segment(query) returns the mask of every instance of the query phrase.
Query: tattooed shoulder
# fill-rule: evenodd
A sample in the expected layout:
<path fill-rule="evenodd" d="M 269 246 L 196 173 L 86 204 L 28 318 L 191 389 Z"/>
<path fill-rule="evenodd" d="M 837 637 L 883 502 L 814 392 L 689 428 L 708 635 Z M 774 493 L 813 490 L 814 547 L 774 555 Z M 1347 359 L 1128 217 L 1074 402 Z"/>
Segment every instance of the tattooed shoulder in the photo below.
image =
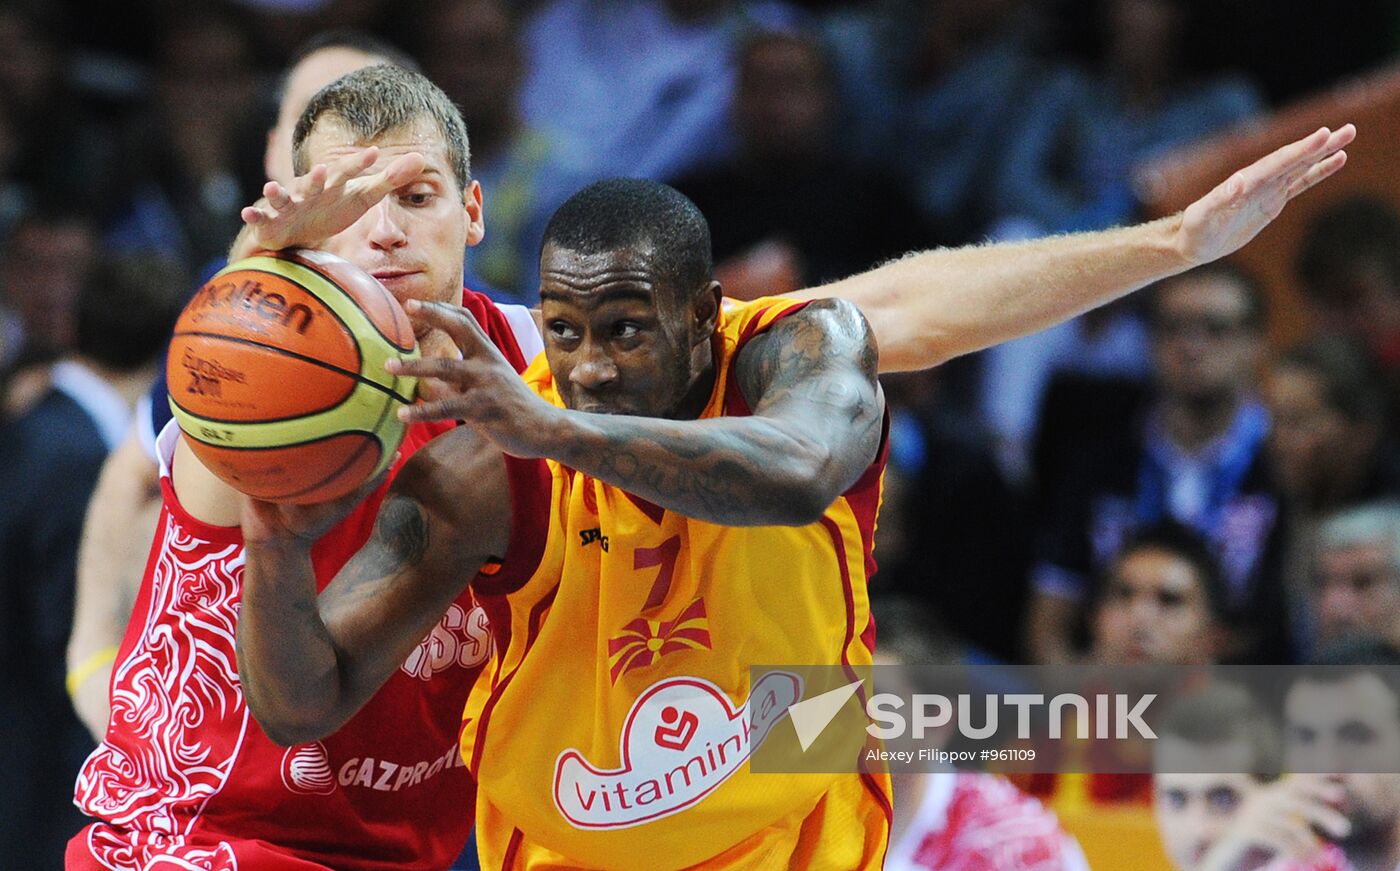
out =
<path fill-rule="evenodd" d="M 800 311 L 778 321 L 768 330 L 745 345 L 736 362 L 736 376 L 745 398 L 753 405 L 762 397 L 770 394 L 772 388 L 788 388 L 830 371 L 849 370 L 853 362 L 860 374 L 873 385 L 878 373 L 878 350 L 873 333 L 857 307 L 838 298 L 812 301 Z"/>

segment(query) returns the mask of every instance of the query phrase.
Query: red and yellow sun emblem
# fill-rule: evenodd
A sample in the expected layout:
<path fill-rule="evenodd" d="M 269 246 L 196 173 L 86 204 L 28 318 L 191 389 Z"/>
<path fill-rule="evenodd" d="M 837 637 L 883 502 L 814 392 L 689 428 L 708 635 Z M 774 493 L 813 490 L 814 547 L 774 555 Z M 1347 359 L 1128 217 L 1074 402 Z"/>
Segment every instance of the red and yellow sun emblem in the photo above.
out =
<path fill-rule="evenodd" d="M 661 621 L 638 618 L 625 625 L 620 634 L 609 641 L 608 648 L 611 681 L 615 684 L 622 675 L 633 669 L 649 666 L 667 654 L 685 649 L 712 649 L 707 617 L 703 598 L 696 598 L 675 620 Z"/>

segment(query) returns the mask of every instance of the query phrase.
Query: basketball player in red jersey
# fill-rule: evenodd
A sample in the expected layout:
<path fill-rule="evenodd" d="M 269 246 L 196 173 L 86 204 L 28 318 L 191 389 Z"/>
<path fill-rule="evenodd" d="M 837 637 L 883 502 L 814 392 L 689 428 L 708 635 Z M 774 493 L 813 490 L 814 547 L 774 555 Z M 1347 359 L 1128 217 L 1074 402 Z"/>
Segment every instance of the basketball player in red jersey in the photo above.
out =
<path fill-rule="evenodd" d="M 1160 276 L 1189 267 L 1199 259 L 1221 256 L 1251 238 L 1289 198 L 1337 169 L 1352 131 L 1347 127 L 1335 134 L 1320 133 L 1265 158 L 1189 210 L 1184 218 L 1116 231 L 1006 248 L 928 253 L 829 289 L 864 301 L 879 331 L 888 330 L 886 359 L 899 368 L 926 365 L 985 344 L 1047 325 Z M 386 172 L 385 162 L 358 152 L 286 188 L 277 185 L 247 220 L 277 234 L 250 238 L 252 246 L 317 245 L 336 250 L 339 230 L 350 224 L 349 236 L 366 233 L 363 214 L 377 215 L 376 203 L 416 166 L 416 152 L 397 152 L 398 159 L 409 161 Z M 268 775 L 257 798 L 244 805 L 258 810 L 224 820 L 228 841 L 263 839 L 281 853 L 295 854 L 307 840 L 341 840 L 347 829 L 338 818 L 318 825 L 316 834 L 260 828 L 268 819 L 294 831 L 296 819 L 278 802 L 285 780 Z M 155 759 L 165 785 L 152 788 L 147 782 L 110 782 L 111 790 L 143 796 L 162 806 L 168 794 L 225 795 L 226 786 L 200 787 L 190 773 L 205 764 L 206 754 L 184 756 L 153 750 L 150 737 L 143 746 L 106 747 L 96 756 L 122 766 L 130 759 Z M 414 763 L 406 772 L 400 762 L 365 755 L 353 758 L 360 767 L 335 769 L 355 786 L 390 793 L 403 775 L 400 792 L 435 768 Z M 142 849 L 164 849 L 185 840 L 212 856 L 206 830 L 193 837 L 195 812 L 173 813 L 146 828 L 160 835 L 142 840 Z M 290 778 L 324 788 L 324 768 L 318 758 L 293 757 Z M 109 805 L 111 829 L 141 832 L 141 808 Z M 144 690 L 123 696 L 124 687 L 137 679 L 133 670 L 115 681 L 114 696 L 124 702 L 148 700 Z M 236 518 L 216 498 L 200 508 L 228 523 Z M 122 650 L 122 664 L 131 658 L 134 640 L 163 627 L 137 627 Z M 393 284 L 412 285 L 419 281 L 411 274 L 384 274 Z M 235 544 L 227 573 L 241 579 L 241 565 Z M 427 716 L 433 707 L 421 699 L 403 708 Z M 86 807 L 95 784 L 87 777 L 79 795 Z M 143 594 L 137 617 L 153 613 L 149 594 Z M 219 802 L 186 802 L 182 807 L 215 810 Z M 202 501 L 198 486 L 190 484 L 191 501 Z M 405 733 L 401 711 L 392 733 Z M 304 221 L 307 214 L 320 214 L 322 223 Z M 350 203 L 352 211 L 336 211 L 336 203 Z M 440 651 L 446 647 L 438 637 L 431 648 Z M 205 734 L 211 727 L 205 723 L 192 733 Z M 363 853 L 371 863 L 383 852 Z M 409 813 L 393 818 L 406 826 Z M 175 490 L 185 493 L 177 472 Z M 400 856 L 383 863 L 399 867 Z M 349 258 L 366 266 L 366 261 L 352 253 Z M 1025 287 L 1039 290 L 1028 300 Z M 330 229 L 325 221 L 345 221 Z"/>
<path fill-rule="evenodd" d="M 122 639 L 142 575 L 161 504 L 155 437 L 171 415 L 166 403 L 166 386 L 163 375 L 152 386 L 148 410 L 141 410 L 131 431 L 105 462 L 97 489 L 89 504 L 80 551 L 74 622 L 68 650 L 68 669 L 73 706 L 96 740 L 101 741 L 108 724 L 108 687 L 113 656 Z M 376 63 L 392 63 L 413 69 L 414 61 L 391 46 L 354 31 L 330 31 L 312 38 L 296 53 L 282 83 L 276 124 L 268 131 L 264 168 L 269 178 L 290 182 L 295 176 L 292 166 L 292 132 L 300 115 L 316 92 L 345 73 Z"/>
<path fill-rule="evenodd" d="M 284 748 L 271 741 L 250 717 L 234 664 L 244 558 L 238 495 L 204 469 L 172 426 L 159 438 L 164 506 L 136 606 L 113 670 L 110 723 L 104 740 L 81 771 L 75 800 L 96 822 L 69 842 L 68 868 L 144 868 L 166 862 L 170 867 L 288 869 L 445 869 L 459 853 L 470 831 L 474 788 L 455 748 L 463 700 L 491 646 L 483 612 L 468 594 L 438 602 L 434 617 L 415 632 L 414 649 L 393 664 L 393 678 L 332 737 Z M 479 319 L 513 367 L 525 368 L 518 338 L 539 343 L 530 320 L 521 334 L 486 298 L 462 288 L 463 250 L 481 238 L 480 190 L 468 173 L 466 132 L 454 106 L 425 78 L 395 67 L 375 66 L 354 73 L 316 95 L 297 139 L 301 173 L 333 190 L 343 177 L 354 176 L 373 201 L 351 220 L 330 226 L 321 219 L 334 210 L 303 211 L 295 225 L 249 226 L 234 249 L 234 259 L 257 248 L 314 246 L 339 255 L 378 277 L 400 300 L 460 301 Z M 385 491 L 382 486 L 314 544 L 314 569 L 322 584 L 365 542 Z M 450 337 L 424 329 L 417 337 L 425 353 L 456 353 Z M 405 459 L 443 427 L 414 426 L 400 451 Z M 509 488 L 501 479 L 500 499 L 510 504 Z"/>

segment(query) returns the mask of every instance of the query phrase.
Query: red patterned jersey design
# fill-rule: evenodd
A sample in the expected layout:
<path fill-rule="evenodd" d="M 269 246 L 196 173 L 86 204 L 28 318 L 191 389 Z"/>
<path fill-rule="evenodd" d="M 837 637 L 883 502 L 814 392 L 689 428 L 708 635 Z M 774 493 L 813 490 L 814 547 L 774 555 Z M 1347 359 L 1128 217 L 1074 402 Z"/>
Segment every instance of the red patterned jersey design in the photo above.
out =
<path fill-rule="evenodd" d="M 1306 860 L 1277 860 L 1264 866 L 1263 871 L 1353 871 L 1353 866 L 1339 847 L 1330 843 L 1324 845 L 1317 856 Z"/>
<path fill-rule="evenodd" d="M 1088 871 L 1088 866 L 1077 843 L 1061 826 L 1057 818 L 1037 800 L 1022 792 L 1003 778 L 988 774 L 943 772 L 929 775 L 915 819 L 889 850 L 886 871 L 916 871 L 921 868 L 942 871 Z"/>
<path fill-rule="evenodd" d="M 198 869 L 351 869 L 355 871 L 447 868 L 460 851 L 474 820 L 475 787 L 456 749 L 461 710 L 491 643 L 482 609 L 466 591 L 383 688 L 341 730 L 319 742 L 283 749 L 266 737 L 248 712 L 238 678 L 234 644 L 245 559 L 239 529 L 207 526 L 185 513 L 163 473 L 165 503 L 136 607 L 113 670 L 109 730 L 80 773 L 74 803 L 98 820 L 69 842 L 67 868 L 132 869 L 155 867 Z M 387 483 L 317 544 L 312 554 L 318 585 L 323 586 L 368 537 Z M 509 322 L 487 298 L 467 291 L 463 301 L 518 371 L 526 366 Z M 412 426 L 392 471 L 435 435 L 451 425 Z M 163 465 L 167 467 L 178 435 L 172 424 L 159 440 Z"/>

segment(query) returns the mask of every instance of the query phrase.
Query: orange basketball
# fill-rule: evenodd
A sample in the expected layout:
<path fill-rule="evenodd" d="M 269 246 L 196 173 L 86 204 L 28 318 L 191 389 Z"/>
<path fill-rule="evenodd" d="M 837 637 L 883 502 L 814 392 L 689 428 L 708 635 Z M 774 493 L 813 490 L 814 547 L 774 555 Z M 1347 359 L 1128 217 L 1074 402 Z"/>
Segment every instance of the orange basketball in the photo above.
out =
<path fill-rule="evenodd" d="M 349 493 L 389 465 L 405 431 L 395 411 L 413 400 L 416 379 L 389 375 L 383 368 L 388 359 L 418 357 L 412 325 L 392 295 L 373 277 L 344 260 L 324 252 L 297 250 L 255 255 L 229 265 L 203 285 L 178 318 L 166 365 L 172 411 L 193 451 L 213 473 L 243 493 L 268 500 L 304 504 L 325 501 Z"/>

